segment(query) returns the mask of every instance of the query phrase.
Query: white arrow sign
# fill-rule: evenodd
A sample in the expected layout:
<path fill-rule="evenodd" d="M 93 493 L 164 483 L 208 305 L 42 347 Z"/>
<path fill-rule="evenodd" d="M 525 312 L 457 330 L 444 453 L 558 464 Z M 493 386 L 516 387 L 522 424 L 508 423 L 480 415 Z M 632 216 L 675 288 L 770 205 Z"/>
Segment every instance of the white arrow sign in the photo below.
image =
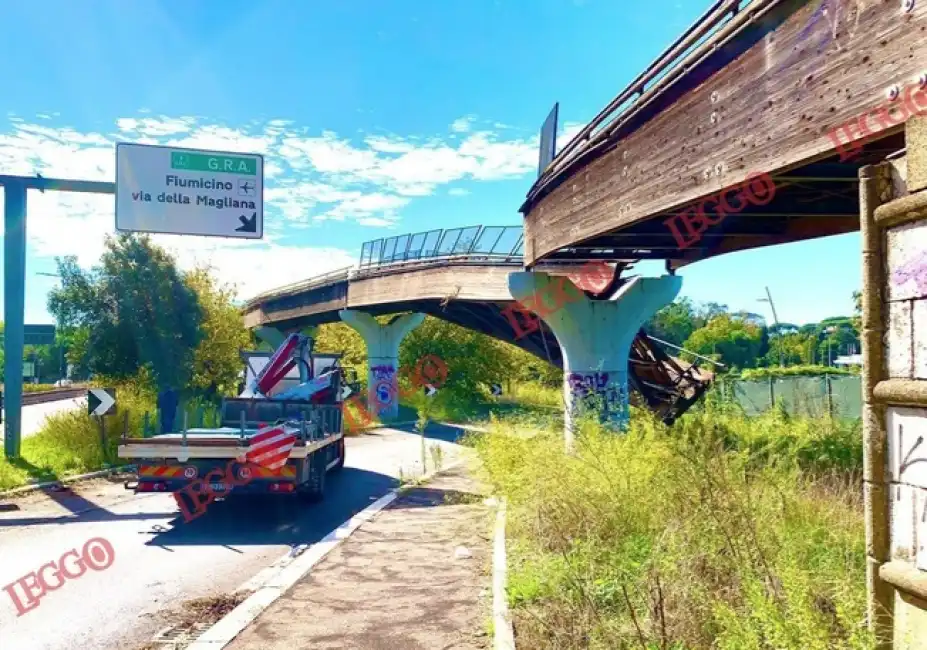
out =
<path fill-rule="evenodd" d="M 115 398 L 108 389 L 98 388 L 92 388 L 88 390 L 88 407 L 91 415 L 100 416 L 106 415 L 115 404 Z"/>
<path fill-rule="evenodd" d="M 341 397 L 342 401 L 348 398 L 352 393 L 353 392 L 350 386 L 344 385 L 346 386 L 342 386 Z"/>
<path fill-rule="evenodd" d="M 437 390 L 435 387 L 429 384 L 425 384 L 425 393 L 426 397 L 431 397 L 436 394 Z"/>
<path fill-rule="evenodd" d="M 502 394 L 502 389 L 501 385 L 497 384 L 492 384 L 491 389 L 491 394 L 494 396 L 498 396 Z"/>

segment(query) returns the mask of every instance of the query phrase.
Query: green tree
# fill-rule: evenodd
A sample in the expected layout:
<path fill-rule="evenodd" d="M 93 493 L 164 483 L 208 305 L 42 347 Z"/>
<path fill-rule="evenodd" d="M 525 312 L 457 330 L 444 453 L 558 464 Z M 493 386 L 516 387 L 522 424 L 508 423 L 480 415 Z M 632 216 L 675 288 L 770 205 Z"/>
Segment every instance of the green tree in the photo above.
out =
<path fill-rule="evenodd" d="M 649 335 L 676 345 L 681 346 L 703 322 L 689 298 L 681 298 L 661 309 L 645 324 L 644 329 Z"/>
<path fill-rule="evenodd" d="M 78 327 L 86 331 L 82 348 L 86 363 L 91 372 L 118 380 L 136 376 L 141 368 L 147 367 L 158 390 L 183 387 L 190 378 L 193 353 L 200 341 L 203 313 L 194 290 L 186 284 L 172 257 L 147 237 L 122 234 L 117 237 L 107 237 L 100 265 L 87 272 L 79 267 L 75 257 L 58 258 L 57 262 L 61 285 L 50 293 L 47 307 L 66 332 Z"/>
<path fill-rule="evenodd" d="M 702 327 L 697 330 L 686 340 L 683 347 L 694 352 L 717 359 L 731 368 L 746 368 L 754 365 L 763 345 L 763 332 L 761 327 L 725 312 L 714 316 Z"/>
<path fill-rule="evenodd" d="M 219 283 L 211 274 L 209 268 L 198 268 L 186 275 L 185 282 L 195 294 L 203 315 L 201 326 L 202 337 L 193 354 L 191 375 L 188 386 L 191 391 L 212 398 L 233 393 L 237 387 L 242 369 L 240 350 L 250 347 L 252 334 L 245 328 L 240 311 L 234 304 L 236 293 L 233 287 Z"/>
<path fill-rule="evenodd" d="M 481 393 L 483 388 L 496 381 L 501 381 L 513 375 L 507 361 L 507 344 L 482 334 L 433 317 L 428 316 L 421 326 L 412 331 L 405 339 L 400 348 L 400 366 L 407 369 L 410 378 L 419 360 L 430 354 L 439 357 L 448 368 L 448 378 L 442 391 L 465 400 Z"/>

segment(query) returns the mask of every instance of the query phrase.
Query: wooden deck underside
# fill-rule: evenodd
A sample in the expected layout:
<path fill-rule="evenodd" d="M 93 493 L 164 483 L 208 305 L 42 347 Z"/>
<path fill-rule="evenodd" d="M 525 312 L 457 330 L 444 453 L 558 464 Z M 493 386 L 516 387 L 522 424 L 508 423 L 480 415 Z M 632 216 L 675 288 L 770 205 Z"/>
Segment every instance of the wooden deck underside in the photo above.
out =
<path fill-rule="evenodd" d="M 754 20 L 687 74 L 688 81 L 659 101 L 668 104 L 630 125 L 593 158 L 559 177 L 543 191 L 534 187 L 525 206 L 525 261 L 528 266 L 548 257 L 590 256 L 590 248 L 611 248 L 600 256 L 637 254 L 637 258 L 675 259 L 680 264 L 731 251 L 858 230 L 856 171 L 858 166 L 903 146 L 902 125 L 883 125 L 874 113 L 866 120 L 874 135 L 865 156 L 840 164 L 829 131 L 886 102 L 889 85 L 907 86 L 927 71 L 927 3 L 915 1 L 913 11 L 905 12 L 900 1 L 864 0 L 757 0 Z M 776 201 L 729 217 L 706 232 L 701 243 L 682 252 L 663 221 L 698 200 L 741 182 L 750 173 L 770 173 L 777 181 Z"/>

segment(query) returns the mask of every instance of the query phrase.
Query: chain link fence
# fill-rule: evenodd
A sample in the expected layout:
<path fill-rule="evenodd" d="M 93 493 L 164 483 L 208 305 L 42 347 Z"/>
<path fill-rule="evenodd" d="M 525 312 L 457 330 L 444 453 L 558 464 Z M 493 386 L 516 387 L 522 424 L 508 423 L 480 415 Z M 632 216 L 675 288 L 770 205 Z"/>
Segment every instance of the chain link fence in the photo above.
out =
<path fill-rule="evenodd" d="M 723 398 L 736 401 L 748 416 L 758 415 L 778 405 L 791 415 L 817 417 L 830 413 L 834 417 L 845 419 L 861 418 L 862 400 L 860 376 L 838 375 L 826 375 L 814 377 L 771 378 L 763 380 L 719 380 L 717 387 Z"/>

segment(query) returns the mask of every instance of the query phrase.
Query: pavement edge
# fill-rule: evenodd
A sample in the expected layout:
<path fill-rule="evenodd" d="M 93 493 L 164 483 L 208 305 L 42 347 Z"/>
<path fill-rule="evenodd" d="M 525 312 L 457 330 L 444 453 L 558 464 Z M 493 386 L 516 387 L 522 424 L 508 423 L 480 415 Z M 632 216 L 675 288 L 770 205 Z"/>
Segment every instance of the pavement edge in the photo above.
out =
<path fill-rule="evenodd" d="M 243 602 L 199 636 L 192 644 L 186 646 L 185 650 L 220 650 L 228 645 L 249 625 L 297 582 L 310 572 L 315 566 L 362 525 L 392 503 L 406 487 L 398 486 L 336 528 L 318 542 L 308 547 L 306 551 L 289 561 L 293 556 L 292 550 L 270 568 L 283 566 L 250 596 Z M 456 467 L 465 461 L 459 460 L 441 469 L 424 475 L 419 479 L 419 483 L 429 480 L 438 474 Z M 253 579 L 244 584 L 254 583 Z"/>
<path fill-rule="evenodd" d="M 65 477 L 57 480 L 31 484 L 8 490 L 0 493 L 0 499 L 21 495 L 51 487 L 62 486 L 68 484 L 100 477 L 131 470 L 135 466 L 130 464 L 96 471 L 80 475 Z"/>
<path fill-rule="evenodd" d="M 515 650 L 514 630 L 508 608 L 506 589 L 507 579 L 507 564 L 505 538 L 506 504 L 504 499 L 500 499 L 495 520 L 493 550 L 493 612 L 494 650 Z"/>

